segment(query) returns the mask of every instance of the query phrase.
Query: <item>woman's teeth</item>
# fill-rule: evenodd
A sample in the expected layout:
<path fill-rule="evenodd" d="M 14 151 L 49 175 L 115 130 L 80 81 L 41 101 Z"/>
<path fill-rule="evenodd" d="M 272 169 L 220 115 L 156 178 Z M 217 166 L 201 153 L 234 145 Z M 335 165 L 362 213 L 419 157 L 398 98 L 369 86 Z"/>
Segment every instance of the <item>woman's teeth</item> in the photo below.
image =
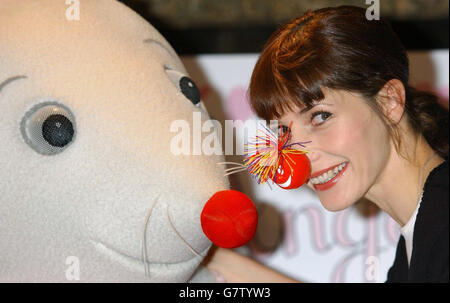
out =
<path fill-rule="evenodd" d="M 311 183 L 314 184 L 321 184 L 325 183 L 329 181 L 333 178 L 345 167 L 346 163 L 343 163 L 338 166 L 328 171 L 317 177 L 313 178 L 310 179 Z"/>

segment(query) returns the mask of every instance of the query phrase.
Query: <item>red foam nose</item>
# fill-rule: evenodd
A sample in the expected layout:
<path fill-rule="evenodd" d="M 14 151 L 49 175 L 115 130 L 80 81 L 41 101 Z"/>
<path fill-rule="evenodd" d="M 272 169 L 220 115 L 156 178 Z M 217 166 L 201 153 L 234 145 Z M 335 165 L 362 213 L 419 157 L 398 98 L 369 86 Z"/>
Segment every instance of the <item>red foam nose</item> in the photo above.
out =
<path fill-rule="evenodd" d="M 203 209 L 201 215 L 201 224 L 204 234 L 217 246 L 225 248 L 233 248 L 241 246 L 249 242 L 253 237 L 256 231 L 258 217 L 256 209 L 252 201 L 244 194 L 238 191 L 232 190 L 224 190 L 216 193 L 208 200 Z"/>

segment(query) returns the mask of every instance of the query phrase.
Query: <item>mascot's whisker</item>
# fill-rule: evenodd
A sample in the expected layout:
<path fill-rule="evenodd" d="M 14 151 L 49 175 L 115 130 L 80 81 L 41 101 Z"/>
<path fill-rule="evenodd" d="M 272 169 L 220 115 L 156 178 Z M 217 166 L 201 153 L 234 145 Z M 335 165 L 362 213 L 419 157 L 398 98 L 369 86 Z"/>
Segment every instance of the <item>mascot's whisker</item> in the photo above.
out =
<path fill-rule="evenodd" d="M 240 166 L 245 167 L 243 164 L 235 162 L 218 162 L 217 164 L 221 165 L 222 164 L 234 164 Z"/>
<path fill-rule="evenodd" d="M 224 176 L 227 176 L 231 174 L 247 170 L 247 167 L 244 165 L 240 163 L 234 162 L 220 162 L 216 164 L 223 165 L 232 164 L 237 166 L 225 169 L 225 173 L 226 172 Z"/>
<path fill-rule="evenodd" d="M 142 243 L 142 247 L 141 251 L 142 255 L 142 261 L 144 265 L 145 275 L 149 277 L 150 276 L 148 260 L 147 251 L 147 237 L 146 239 L 147 229 L 148 223 L 152 212 L 160 196 L 159 194 L 155 199 L 147 213 L 145 218 L 143 236 Z"/>
<path fill-rule="evenodd" d="M 194 254 L 198 257 L 203 258 L 203 256 L 202 256 L 191 247 L 188 243 L 178 232 L 172 222 L 169 215 L 168 205 L 167 204 L 166 213 L 167 219 L 172 229 L 185 246 Z"/>

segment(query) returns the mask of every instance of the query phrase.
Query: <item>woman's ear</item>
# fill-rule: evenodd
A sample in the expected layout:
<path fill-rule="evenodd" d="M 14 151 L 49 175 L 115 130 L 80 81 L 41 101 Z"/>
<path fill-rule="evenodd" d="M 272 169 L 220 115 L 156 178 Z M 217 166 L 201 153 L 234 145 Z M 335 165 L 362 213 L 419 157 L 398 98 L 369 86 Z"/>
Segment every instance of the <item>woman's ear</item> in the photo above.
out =
<path fill-rule="evenodd" d="M 396 79 L 391 79 L 386 83 L 378 93 L 377 98 L 379 101 L 385 115 L 393 125 L 399 123 L 402 117 L 404 112 L 405 102 L 406 97 L 405 94 L 405 89 L 403 84 L 400 80 Z"/>

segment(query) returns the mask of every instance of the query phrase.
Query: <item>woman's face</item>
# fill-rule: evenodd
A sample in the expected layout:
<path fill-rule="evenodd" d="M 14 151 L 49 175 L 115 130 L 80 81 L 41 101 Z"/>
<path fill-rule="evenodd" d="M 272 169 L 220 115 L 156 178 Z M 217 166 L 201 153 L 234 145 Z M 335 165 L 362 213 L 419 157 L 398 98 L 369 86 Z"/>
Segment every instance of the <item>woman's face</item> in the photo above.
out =
<path fill-rule="evenodd" d="M 308 110 L 303 112 L 298 108 L 282 116 L 278 122 L 287 127 L 292 120 L 292 136 L 291 143 L 297 142 L 312 141 L 306 145 L 312 169 L 308 185 L 316 191 L 321 202 L 326 209 L 333 211 L 345 209 L 362 198 L 375 183 L 382 173 L 390 154 L 391 147 L 388 132 L 383 122 L 362 97 L 357 94 L 339 90 L 322 89 L 326 97 Z"/>

